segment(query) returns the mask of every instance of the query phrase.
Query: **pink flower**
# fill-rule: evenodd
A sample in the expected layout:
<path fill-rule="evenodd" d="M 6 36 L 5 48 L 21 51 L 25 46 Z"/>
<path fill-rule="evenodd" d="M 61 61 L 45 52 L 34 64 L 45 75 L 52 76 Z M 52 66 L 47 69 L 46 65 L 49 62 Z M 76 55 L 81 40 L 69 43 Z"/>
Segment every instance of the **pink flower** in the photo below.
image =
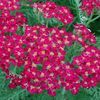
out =
<path fill-rule="evenodd" d="M 77 41 L 79 41 L 85 48 L 87 43 L 88 44 L 90 45 L 91 44 L 95 44 L 96 42 L 96 38 L 94 34 L 87 28 L 86 27 L 85 25 L 81 24 L 75 24 L 74 28 L 75 26 L 76 35 L 78 36 Z"/>
<path fill-rule="evenodd" d="M 13 10 L 11 11 L 15 10 L 18 10 L 20 8 L 19 1 L 20 0 L 8 0 L 10 1 L 5 0 L 1 0 L 0 3 L 0 10 L 10 10 L 8 11 Z"/>
<path fill-rule="evenodd" d="M 40 12 L 42 12 L 45 18 L 55 18 L 60 21 L 64 24 L 70 24 L 73 20 L 73 16 L 70 11 L 67 7 L 63 7 L 62 5 L 62 7 L 57 5 L 53 2 L 47 2 L 45 3 L 36 3 L 32 5 L 33 8 L 37 8 Z"/>
<path fill-rule="evenodd" d="M 100 9 L 100 1 L 98 0 L 82 0 L 82 4 L 81 9 L 86 12 L 87 12 L 88 16 L 89 15 L 93 12 L 94 9 Z"/>

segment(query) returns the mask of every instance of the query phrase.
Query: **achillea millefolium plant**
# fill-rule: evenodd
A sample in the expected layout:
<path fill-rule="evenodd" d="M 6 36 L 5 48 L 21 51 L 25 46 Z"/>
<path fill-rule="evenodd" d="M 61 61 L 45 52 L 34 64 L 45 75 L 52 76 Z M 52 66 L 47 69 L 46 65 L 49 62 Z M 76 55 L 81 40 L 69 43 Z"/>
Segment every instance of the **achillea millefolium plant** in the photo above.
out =
<path fill-rule="evenodd" d="M 100 18 L 100 0 L 0 0 L 0 100 L 100 100 L 100 85 L 99 87 L 100 79 L 100 22 L 99 24 Z"/>

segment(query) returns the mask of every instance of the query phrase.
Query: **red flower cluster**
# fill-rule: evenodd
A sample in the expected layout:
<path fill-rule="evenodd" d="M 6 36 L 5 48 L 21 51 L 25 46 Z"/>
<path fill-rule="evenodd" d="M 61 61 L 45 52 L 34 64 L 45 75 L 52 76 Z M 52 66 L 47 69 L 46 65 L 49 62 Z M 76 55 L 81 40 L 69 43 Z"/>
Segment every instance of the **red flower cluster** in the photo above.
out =
<path fill-rule="evenodd" d="M 30 26 L 26 26 L 25 33 L 23 36 L 20 36 L 16 34 L 12 34 L 11 36 L 7 35 L 8 36 L 2 35 L 1 34 L 0 45 L 1 43 L 0 50 L 0 58 L 1 56 L 0 62 L 0 66 L 4 72 L 5 71 L 9 76 L 9 68 L 12 64 L 19 67 L 22 66 L 24 66 L 24 70 L 21 74 L 21 78 L 17 77 L 19 79 L 16 79 L 16 77 L 12 77 L 12 81 L 10 85 L 10 87 L 14 87 L 13 88 L 20 84 L 20 86 L 21 86 L 26 89 L 32 93 L 38 93 L 43 91 L 44 90 L 48 90 L 49 94 L 54 95 L 55 95 L 55 93 L 56 89 L 60 88 L 60 84 L 59 81 L 61 70 L 65 70 L 61 68 L 64 66 L 65 66 L 64 63 L 66 51 L 64 50 L 65 46 L 70 45 L 71 45 L 73 41 L 74 41 L 73 36 L 71 33 L 67 33 L 64 29 L 60 30 L 57 28 L 48 28 L 44 26 L 36 26 L 32 27 Z M 37 66 L 41 66 L 42 68 L 40 71 Z"/>
<path fill-rule="evenodd" d="M 75 27 L 75 35 L 69 32 L 68 31 L 67 33 L 65 29 L 59 29 L 55 27 L 53 28 L 46 28 L 48 27 L 41 25 L 42 26 L 35 25 L 37 26 L 28 26 L 26 23 L 26 19 L 22 13 L 16 13 L 15 15 L 11 15 L 11 11 L 16 10 L 19 8 L 19 1 L 15 0 L 9 0 L 8 2 L 4 2 L 7 0 L 1 0 L 0 3 L 0 10 L 2 10 L 2 12 L 0 18 L 0 68 L 6 73 L 6 77 L 7 79 L 11 79 L 11 81 L 9 85 L 10 88 L 15 88 L 20 85 L 23 89 L 27 89 L 30 93 L 34 94 L 35 93 L 42 93 L 42 91 L 47 90 L 49 95 L 55 96 L 56 94 L 56 90 L 61 88 L 62 87 L 66 89 L 66 90 L 70 90 L 73 94 L 75 94 L 79 91 L 80 87 L 89 88 L 96 85 L 100 80 L 99 76 L 100 70 L 100 50 L 95 47 L 90 45 L 96 43 L 96 39 L 94 35 L 85 26 L 81 24 L 76 24 Z M 45 3 L 37 3 L 33 5 L 33 7 L 38 9 L 39 11 L 43 13 L 44 17 L 49 18 L 56 18 L 60 21 L 65 24 L 70 24 L 73 20 L 73 16 L 68 9 L 69 8 L 57 6 L 55 3 L 51 2 L 47 2 Z M 80 56 L 78 56 L 74 57 L 73 60 L 72 64 L 65 62 L 65 55 L 68 53 L 64 50 L 66 46 L 70 46 L 73 45 L 73 42 L 78 42 L 83 46 L 84 52 L 83 50 Z M 10 69 L 11 66 L 22 68 L 23 66 L 23 71 L 18 74 L 13 73 Z M 24 34 L 22 35 L 18 35 L 17 33 L 19 28 L 23 27 L 24 24 Z"/>
<path fill-rule="evenodd" d="M 100 10 L 100 0 L 82 0 L 82 7 L 81 5 L 82 10 L 88 12 L 86 13 L 90 15 L 93 11 L 94 9 L 98 9 L 99 8 Z"/>
<path fill-rule="evenodd" d="M 0 31 L 1 29 L 0 34 L 4 34 L 10 32 L 11 33 L 15 33 L 17 31 L 18 27 L 23 25 L 26 21 L 26 19 L 22 13 L 16 13 L 16 15 L 11 15 L 9 11 L 3 11 L 0 17 Z"/>
<path fill-rule="evenodd" d="M 76 72 L 79 76 L 80 78 L 81 86 L 84 88 L 88 88 L 96 86 L 99 81 L 100 83 L 100 75 L 99 77 L 100 73 L 100 50 L 95 47 L 91 46 L 90 46 L 84 50 L 80 56 L 74 57 L 73 63 L 76 67 Z"/>
<path fill-rule="evenodd" d="M 34 9 L 35 8 L 36 8 L 41 12 L 42 12 L 45 18 L 55 18 L 60 21 L 64 24 L 68 24 L 72 22 L 73 20 L 73 16 L 68 8 L 63 6 L 59 6 L 57 5 L 53 2 L 47 2 L 45 3 L 36 3 L 32 5 Z"/>
<path fill-rule="evenodd" d="M 19 2 L 20 4 L 19 0 L 0 0 L 0 10 L 7 10 L 11 11 L 12 10 L 18 10 L 20 8 L 19 4 L 20 6 Z"/>
<path fill-rule="evenodd" d="M 26 89 L 31 93 L 42 93 L 42 91 L 47 90 L 49 94 L 53 96 L 56 95 L 56 90 L 61 88 L 59 87 L 63 87 L 67 90 L 69 90 L 74 94 L 75 94 L 79 91 L 80 87 L 89 88 L 96 85 L 100 80 L 99 75 L 100 70 L 99 68 L 100 62 L 99 64 L 100 56 L 100 50 L 95 47 L 91 46 L 88 45 L 88 47 L 83 49 L 84 50 L 80 56 L 74 57 L 73 62 L 72 64 L 66 63 L 65 60 L 65 53 L 66 55 L 65 49 L 64 51 L 65 46 L 69 46 L 72 45 L 72 42 L 78 41 L 76 36 L 70 33 L 67 33 L 64 29 L 60 30 L 57 28 L 48 28 L 44 26 L 36 26 L 32 27 L 27 25 L 25 29 L 25 34 L 21 36 L 14 34 L 11 36 L 1 36 L 0 43 L 1 44 L 0 53 L 1 58 L 0 61 L 0 67 L 7 73 L 7 78 L 11 78 L 11 82 L 9 85 L 10 88 L 15 88 L 16 86 L 20 86 L 25 89 Z M 24 65 L 24 70 L 18 75 L 14 75 L 9 72 L 9 68 L 12 64 L 19 67 Z"/>
<path fill-rule="evenodd" d="M 74 26 L 77 37 L 78 36 L 77 40 L 79 40 L 77 41 L 81 43 L 83 47 L 86 47 L 91 44 L 95 44 L 96 42 L 96 37 L 95 36 L 85 25 L 81 24 L 75 24 L 75 26 Z"/>
<path fill-rule="evenodd" d="M 60 73 L 60 80 L 62 87 L 64 87 L 65 90 L 69 90 L 74 94 L 78 93 L 81 86 L 79 75 L 77 74 L 74 68 L 74 66 L 75 65 L 71 64 L 66 63 L 68 64 L 65 63 L 62 68 L 62 71 Z"/>

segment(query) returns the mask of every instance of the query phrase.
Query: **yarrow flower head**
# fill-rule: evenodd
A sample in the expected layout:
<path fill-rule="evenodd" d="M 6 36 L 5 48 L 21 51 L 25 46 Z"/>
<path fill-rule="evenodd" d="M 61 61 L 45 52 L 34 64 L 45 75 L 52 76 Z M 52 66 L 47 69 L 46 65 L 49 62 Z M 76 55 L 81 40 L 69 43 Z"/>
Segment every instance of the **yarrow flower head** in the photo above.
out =
<path fill-rule="evenodd" d="M 11 15 L 9 11 L 7 9 L 5 12 L 4 10 L 1 14 L 0 19 L 0 34 L 11 33 L 15 33 L 18 29 L 18 27 L 22 26 L 24 26 L 22 25 L 26 23 L 26 19 L 22 13 L 16 13 L 15 15 Z"/>
<path fill-rule="evenodd" d="M 81 24 L 75 24 L 74 29 L 75 34 L 74 34 L 70 32 L 66 32 L 66 29 L 64 28 L 53 27 L 51 28 L 44 25 L 39 25 L 29 26 L 27 20 L 22 13 L 19 13 L 20 5 L 19 0 L 9 0 L 6 2 L 7 0 L 0 0 L 0 12 L 1 10 L 0 17 L 0 67 L 5 74 L 6 74 L 6 79 L 10 79 L 9 87 L 13 89 L 19 86 L 27 90 L 32 94 L 38 93 L 38 94 L 43 92 L 45 90 L 47 91 L 49 95 L 55 96 L 56 94 L 56 90 L 60 89 L 61 87 L 65 89 L 65 90 L 69 90 L 74 94 L 78 93 L 81 87 L 85 88 L 89 88 L 97 85 L 100 81 L 100 76 L 99 78 L 100 70 L 100 49 L 99 49 L 94 46 L 92 46 L 96 43 L 96 39 L 94 35 L 85 25 Z M 72 23 L 72 22 L 74 18 L 70 11 L 67 7 L 61 6 L 56 5 L 54 2 L 47 2 L 43 3 L 36 3 L 32 4 L 32 7 L 36 9 L 42 13 L 45 18 L 55 18 L 63 23 L 64 25 Z M 76 51 L 81 53 L 77 56 L 75 56 L 72 53 L 73 58 L 72 56 L 70 63 L 69 61 L 65 59 L 69 52 L 65 49 L 72 46 L 76 48 L 74 44 L 74 43 L 78 43 L 77 42 L 81 45 L 81 50 Z M 89 12 L 90 13 L 91 12 L 95 4 L 99 7 L 98 1 L 96 0 L 89 0 L 84 3 L 83 2 L 82 9 L 83 9 L 85 5 L 84 4 L 89 1 L 92 6 Z M 17 72 L 17 68 L 22 70 L 19 72 Z M 14 12 L 12 12 L 16 10 L 18 11 Z M 86 4 L 88 7 L 88 3 Z"/>
<path fill-rule="evenodd" d="M 99 63 L 100 59 L 100 50 L 95 47 L 91 46 L 90 46 L 84 50 L 80 56 L 74 57 L 73 63 L 75 67 L 76 66 L 77 66 L 76 71 L 76 72 L 79 76 L 80 78 L 81 86 L 84 88 L 89 88 L 97 85 L 98 82 L 100 82 L 100 76 L 99 78 L 100 68 L 100 61 Z"/>
<path fill-rule="evenodd" d="M 94 9 L 100 9 L 100 1 L 98 0 L 82 0 L 82 4 L 81 8 L 82 10 L 87 12 L 88 16 L 89 15 L 93 12 Z"/>
<path fill-rule="evenodd" d="M 20 8 L 20 4 L 18 3 L 20 3 L 19 0 L 7 0 L 9 1 L 5 0 L 0 0 L 0 10 L 7 10 L 11 11 L 18 10 Z"/>
<path fill-rule="evenodd" d="M 78 38 L 79 37 L 80 38 L 81 33 L 77 34 L 77 32 L 81 32 L 76 30 L 76 35 L 73 34 L 65 31 L 65 29 L 52 28 L 48 28 L 45 26 L 37 26 L 39 25 L 34 26 L 30 26 L 26 25 L 25 27 L 25 31 L 23 35 L 19 35 L 15 33 L 14 33 L 10 35 L 1 34 L 0 37 L 0 68 L 6 73 L 6 77 L 7 79 L 11 79 L 9 86 L 11 88 L 15 88 L 20 85 L 23 89 L 27 89 L 31 94 L 37 93 L 41 93 L 45 90 L 47 90 L 49 95 L 55 96 L 56 94 L 56 90 L 61 88 L 62 87 L 67 90 L 69 90 L 74 94 L 78 93 L 78 92 L 81 87 L 88 88 L 95 86 L 100 81 L 99 76 L 99 70 L 100 50 L 95 47 L 91 46 L 88 45 L 82 52 L 80 56 L 77 56 L 73 58 L 73 63 L 71 64 L 65 61 L 65 56 L 67 53 L 64 48 L 67 46 L 71 46 L 76 41 L 81 43 Z M 19 68 L 23 67 L 23 71 L 20 73 L 18 75 L 9 70 L 11 66 L 12 65 L 13 65 Z M 81 26 L 84 27 L 87 32 L 88 32 L 85 26 L 80 25 L 78 26 L 77 24 L 76 29 L 81 29 Z M 86 33 L 83 33 L 82 35 L 84 40 L 84 42 L 86 38 L 87 40 Z"/>
<path fill-rule="evenodd" d="M 95 35 L 91 32 L 92 31 L 85 26 L 86 25 L 80 24 L 76 24 L 74 25 L 75 29 L 76 36 L 79 36 L 77 38 L 78 42 L 79 42 L 85 47 L 86 47 L 91 44 L 95 44 L 96 43 L 96 39 Z"/>
<path fill-rule="evenodd" d="M 2 70 L 9 74 L 9 69 L 11 65 L 12 64 L 19 67 L 24 65 L 24 69 L 22 73 L 21 74 L 21 78 L 17 76 L 11 77 L 9 78 L 12 78 L 11 82 L 9 86 L 12 88 L 15 88 L 18 84 L 32 93 L 40 93 L 44 90 L 47 90 L 49 94 L 54 95 L 55 95 L 56 88 L 57 89 L 59 89 L 61 84 L 60 80 L 58 80 L 58 76 L 59 78 L 63 69 L 64 70 L 62 67 L 66 66 L 62 64 L 64 64 L 66 51 L 64 50 L 65 46 L 69 46 L 72 45 L 72 41 L 74 41 L 73 34 L 71 33 L 66 32 L 64 29 L 59 30 L 58 28 L 48 28 L 45 26 L 30 26 L 26 25 L 25 28 L 25 33 L 21 36 L 14 33 L 11 36 L 7 35 L 8 36 L 2 35 L 0 41 L 1 45 L 0 49 L 0 55 L 2 59 L 0 59 L 0 66 L 2 69 Z M 20 79 L 20 83 L 19 81 Z"/>
<path fill-rule="evenodd" d="M 54 2 L 47 2 L 45 3 L 36 3 L 32 5 L 34 7 L 32 8 L 37 8 L 42 14 L 43 12 L 44 17 L 47 18 L 55 18 L 60 21 L 64 24 L 70 24 L 73 20 L 74 18 L 70 11 L 67 7 L 61 6 L 56 5 Z"/>

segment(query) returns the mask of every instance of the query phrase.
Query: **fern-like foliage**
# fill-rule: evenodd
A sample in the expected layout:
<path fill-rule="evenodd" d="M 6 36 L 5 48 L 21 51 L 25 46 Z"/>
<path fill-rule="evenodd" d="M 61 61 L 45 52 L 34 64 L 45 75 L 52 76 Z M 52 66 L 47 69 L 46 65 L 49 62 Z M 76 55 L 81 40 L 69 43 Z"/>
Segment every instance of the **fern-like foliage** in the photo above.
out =
<path fill-rule="evenodd" d="M 18 87 L 15 89 L 10 89 L 8 88 L 9 80 L 6 80 L 5 75 L 0 69 L 0 100 L 27 100 L 25 98 L 29 93 L 25 90 L 24 90 L 19 87 Z"/>
<path fill-rule="evenodd" d="M 37 24 L 40 25 L 45 25 L 49 27 L 56 27 L 54 26 L 59 27 L 64 25 L 59 21 L 54 18 L 52 18 L 48 19 L 43 17 L 42 13 L 40 13 L 37 9 L 29 7 L 23 6 L 22 5 L 21 12 L 23 12 L 24 13 L 28 21 L 28 23 L 30 26 L 37 25 Z"/>

